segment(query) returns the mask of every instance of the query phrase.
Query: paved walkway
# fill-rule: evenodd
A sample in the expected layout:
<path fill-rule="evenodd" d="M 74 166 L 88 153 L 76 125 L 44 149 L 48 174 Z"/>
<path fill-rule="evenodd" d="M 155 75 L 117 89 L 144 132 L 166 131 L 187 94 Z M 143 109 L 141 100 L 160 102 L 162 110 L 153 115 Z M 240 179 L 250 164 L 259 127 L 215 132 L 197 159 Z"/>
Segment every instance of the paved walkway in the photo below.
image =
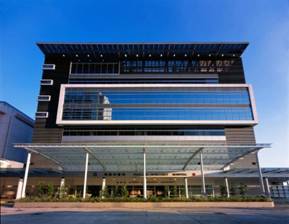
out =
<path fill-rule="evenodd" d="M 124 210 L 76 209 L 32 209 L 25 209 L 7 208 L 1 207 L 1 223 L 4 224 L 52 224 L 84 224 L 82 223 L 89 224 L 95 223 L 99 224 L 112 223 L 131 223 L 135 224 L 150 223 L 156 224 L 161 223 L 167 224 L 174 223 L 180 224 L 184 223 L 189 224 L 229 224 L 234 223 L 243 224 L 254 224 L 258 223 L 267 224 L 289 224 L 289 208 L 259 209 L 226 209 L 222 208 L 214 209 L 205 208 L 193 209 L 166 209 L 144 210 Z"/>

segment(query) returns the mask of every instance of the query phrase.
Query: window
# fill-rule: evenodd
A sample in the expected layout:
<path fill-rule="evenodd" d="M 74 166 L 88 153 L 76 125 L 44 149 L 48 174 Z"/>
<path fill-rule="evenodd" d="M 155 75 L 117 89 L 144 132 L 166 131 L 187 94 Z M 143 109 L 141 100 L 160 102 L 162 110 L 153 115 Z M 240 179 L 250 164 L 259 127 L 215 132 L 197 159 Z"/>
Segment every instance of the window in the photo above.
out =
<path fill-rule="evenodd" d="M 191 60 L 158 60 L 157 61 L 153 60 L 126 60 L 121 62 L 122 66 L 121 67 L 121 73 L 159 73 L 172 74 L 203 73 L 216 73 L 225 72 L 234 65 L 235 60 Z"/>
<path fill-rule="evenodd" d="M 38 97 L 38 101 L 45 101 L 46 102 L 51 100 L 51 96 L 49 95 L 39 95 Z"/>
<path fill-rule="evenodd" d="M 83 74 L 81 75 L 88 74 L 97 74 L 102 75 L 100 74 L 111 75 L 117 75 L 119 72 L 119 65 L 120 64 L 111 62 L 109 63 L 72 63 L 71 68 L 71 74 Z"/>
<path fill-rule="evenodd" d="M 42 69 L 45 70 L 55 70 L 55 66 L 56 68 L 55 64 L 43 64 L 43 65 Z"/>
<path fill-rule="evenodd" d="M 248 91 L 244 88 L 232 88 L 221 89 L 208 88 L 196 89 L 157 90 L 150 89 L 132 90 L 122 90 L 106 89 L 102 90 L 95 88 L 66 88 L 63 110 L 63 120 L 252 120 L 253 118 Z"/>
<path fill-rule="evenodd" d="M 53 80 L 51 79 L 42 79 L 41 82 L 41 86 L 49 86 L 53 85 Z"/>
<path fill-rule="evenodd" d="M 36 112 L 35 117 L 38 118 L 48 118 L 48 112 Z"/>

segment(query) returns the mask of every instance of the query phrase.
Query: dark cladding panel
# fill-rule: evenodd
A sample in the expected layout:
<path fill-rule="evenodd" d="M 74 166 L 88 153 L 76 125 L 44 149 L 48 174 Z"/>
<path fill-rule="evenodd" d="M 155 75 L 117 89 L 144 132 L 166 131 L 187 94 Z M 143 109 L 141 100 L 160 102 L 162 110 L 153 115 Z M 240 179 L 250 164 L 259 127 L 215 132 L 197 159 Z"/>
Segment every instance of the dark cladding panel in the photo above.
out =
<path fill-rule="evenodd" d="M 256 144 L 255 136 L 253 127 L 226 127 L 225 129 L 225 133 L 227 144 L 236 145 Z"/>
<path fill-rule="evenodd" d="M 243 67 L 242 58 L 236 58 L 235 60 L 234 58 L 234 63 L 226 70 L 219 75 L 219 83 L 243 83 L 247 82 L 245 80 L 244 70 Z"/>
<path fill-rule="evenodd" d="M 45 64 L 56 64 L 56 70 L 44 70 L 42 75 L 42 79 L 53 79 L 53 86 L 41 86 L 40 93 L 39 95 L 51 95 L 51 101 L 47 102 L 38 102 L 38 106 L 37 111 L 42 112 L 48 112 L 48 118 L 44 119 L 42 118 L 40 119 L 36 118 L 35 127 L 33 135 L 33 143 L 43 143 L 48 142 L 53 143 L 57 143 L 61 142 L 62 135 L 63 129 L 56 125 L 56 118 L 58 105 L 59 93 L 61 84 L 68 83 L 68 79 L 70 62 L 68 59 L 60 57 L 54 57 L 50 56 L 45 58 Z"/>

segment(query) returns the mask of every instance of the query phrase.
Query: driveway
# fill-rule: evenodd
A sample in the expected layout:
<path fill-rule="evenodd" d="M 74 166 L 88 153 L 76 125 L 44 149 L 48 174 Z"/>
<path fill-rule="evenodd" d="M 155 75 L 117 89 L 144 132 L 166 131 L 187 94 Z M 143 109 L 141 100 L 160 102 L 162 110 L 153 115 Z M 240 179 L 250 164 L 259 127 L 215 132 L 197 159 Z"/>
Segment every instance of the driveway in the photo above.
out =
<path fill-rule="evenodd" d="M 234 223 L 254 224 L 258 223 L 267 224 L 289 224 L 289 208 L 256 209 L 228 209 L 222 208 L 212 209 L 208 208 L 180 209 L 166 209 L 144 210 L 126 210 L 74 209 L 57 209 L 53 208 L 47 209 L 21 209 L 1 207 L 1 223 L 4 224 L 81 224 L 90 224 L 95 223 L 99 224 L 110 223 L 130 223 L 134 224 L 151 223 L 156 224 L 160 223 L 167 224 L 173 223 L 182 224 L 182 223 L 189 224 L 229 224 Z"/>

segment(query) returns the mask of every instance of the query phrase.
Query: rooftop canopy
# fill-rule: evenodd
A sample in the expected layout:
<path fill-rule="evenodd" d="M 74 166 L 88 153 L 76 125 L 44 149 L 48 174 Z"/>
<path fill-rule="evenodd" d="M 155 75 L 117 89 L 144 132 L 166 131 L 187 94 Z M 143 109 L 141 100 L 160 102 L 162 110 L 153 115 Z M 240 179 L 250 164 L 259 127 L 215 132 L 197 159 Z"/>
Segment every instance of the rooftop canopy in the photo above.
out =
<path fill-rule="evenodd" d="M 92 56 L 107 55 L 105 54 L 120 56 L 125 54 L 132 55 L 138 54 L 139 56 L 152 54 L 162 54 L 163 56 L 174 55 L 188 55 L 186 56 L 195 55 L 206 55 L 210 54 L 213 56 L 241 56 L 244 51 L 249 44 L 246 42 L 191 42 L 176 43 L 172 42 L 168 43 L 74 43 L 42 42 L 38 42 L 37 45 L 45 55 L 60 54 L 89 54 Z"/>
<path fill-rule="evenodd" d="M 103 172 L 143 172 L 144 160 L 144 153 L 146 158 L 146 172 L 169 172 L 189 170 L 199 170 L 201 154 L 203 159 L 203 165 L 205 170 L 214 170 L 223 169 L 237 160 L 248 154 L 253 153 L 263 148 L 270 147 L 270 144 L 240 145 L 198 145 L 180 144 L 176 145 L 170 144 L 119 144 L 98 143 L 94 144 L 19 144 L 15 146 L 18 148 L 24 148 L 33 153 L 39 154 L 54 162 L 59 167 L 64 171 L 81 171 L 85 170 L 86 155 L 89 154 L 89 162 L 88 171 Z"/>

